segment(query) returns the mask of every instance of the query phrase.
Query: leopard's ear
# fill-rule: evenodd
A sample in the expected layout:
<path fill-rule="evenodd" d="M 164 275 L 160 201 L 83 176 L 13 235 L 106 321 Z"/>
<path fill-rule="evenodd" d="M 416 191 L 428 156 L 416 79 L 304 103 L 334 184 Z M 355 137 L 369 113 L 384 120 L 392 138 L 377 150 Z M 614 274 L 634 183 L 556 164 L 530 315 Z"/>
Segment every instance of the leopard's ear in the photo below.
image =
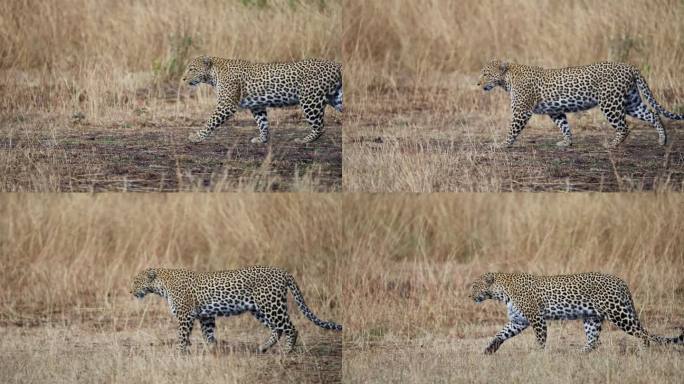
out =
<path fill-rule="evenodd" d="M 202 60 L 203 64 L 209 67 L 213 64 L 212 63 L 211 57 L 207 56 L 202 56 Z"/>
<path fill-rule="evenodd" d="M 152 281 L 156 278 L 157 274 L 156 270 L 151 268 L 150 268 L 148 269 L 147 269 L 146 273 L 149 280 Z"/>
<path fill-rule="evenodd" d="M 483 277 L 482 277 L 486 284 L 490 285 L 494 283 L 495 281 L 495 277 L 494 273 L 488 272 L 483 275 Z"/>
<path fill-rule="evenodd" d="M 509 67 L 509 62 L 504 60 L 499 62 L 499 68 L 501 71 L 501 73 L 505 73 L 508 69 Z"/>

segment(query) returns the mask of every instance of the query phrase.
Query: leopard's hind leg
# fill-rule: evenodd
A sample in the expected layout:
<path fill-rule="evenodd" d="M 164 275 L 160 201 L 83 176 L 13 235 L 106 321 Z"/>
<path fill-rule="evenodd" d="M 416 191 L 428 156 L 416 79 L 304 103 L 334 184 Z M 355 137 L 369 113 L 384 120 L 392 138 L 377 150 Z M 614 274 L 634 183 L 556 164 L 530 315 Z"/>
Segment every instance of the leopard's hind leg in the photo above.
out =
<path fill-rule="evenodd" d="M 584 333 L 585 332 L 587 339 L 587 343 L 582 349 L 582 351 L 587 352 L 594 350 L 599 344 L 599 339 L 600 333 L 602 329 L 602 323 L 603 319 L 599 317 L 588 317 L 583 320 Z"/>
<path fill-rule="evenodd" d="M 655 127 L 659 137 L 658 141 L 659 145 L 664 146 L 667 142 L 667 136 L 666 131 L 658 115 L 651 111 L 641 98 L 637 88 L 633 87 L 627 94 L 625 100 L 625 109 L 627 114 L 650 124 Z"/>
<path fill-rule="evenodd" d="M 285 352 L 291 352 L 297 340 L 297 332 L 294 326 L 290 321 L 288 312 L 286 291 L 282 292 L 280 300 L 275 303 L 273 295 L 269 290 L 260 290 L 255 293 L 255 301 L 256 307 L 252 312 L 258 320 L 268 327 L 271 331 L 271 335 L 267 341 L 259 347 L 259 352 L 264 352 L 273 346 L 280 338 L 285 333 L 286 339 Z"/>
<path fill-rule="evenodd" d="M 216 344 L 215 329 L 216 328 L 215 321 L 215 317 L 211 316 L 209 317 L 204 317 L 200 318 L 201 330 L 206 342 L 210 344 Z"/>
<path fill-rule="evenodd" d="M 570 127 L 568 122 L 567 117 L 564 113 L 559 113 L 557 114 L 551 114 L 550 117 L 554 122 L 561 132 L 563 136 L 563 140 L 556 143 L 557 146 L 562 147 L 568 147 L 572 145 L 572 137 Z"/>
<path fill-rule="evenodd" d="M 650 338 L 648 334 L 642 326 L 639 320 L 631 298 L 629 299 L 625 299 L 613 298 L 612 301 L 605 312 L 605 318 L 610 321 L 620 329 L 630 335 L 640 338 L 647 347 L 650 342 Z"/>
<path fill-rule="evenodd" d="M 253 115 L 254 119 L 258 126 L 259 132 L 259 136 L 251 139 L 251 143 L 258 144 L 264 144 L 268 142 L 269 138 L 269 125 L 266 108 L 252 108 L 251 111 Z"/>
<path fill-rule="evenodd" d="M 304 117 L 310 126 L 311 132 L 302 139 L 296 138 L 295 143 L 309 143 L 317 140 L 322 134 L 324 130 L 324 121 L 325 95 L 321 95 L 317 92 L 311 92 L 306 94 L 302 95 L 300 102 Z"/>
<path fill-rule="evenodd" d="M 261 309 L 263 308 L 257 308 L 251 311 L 255 318 L 271 330 L 271 333 L 267 341 L 262 344 L 258 347 L 258 351 L 262 353 L 272 347 L 280 338 L 281 334 L 274 326 L 270 316 Z"/>
<path fill-rule="evenodd" d="M 629 133 L 629 129 L 626 123 L 625 117 L 626 115 L 623 104 L 609 103 L 607 104 L 601 104 L 600 107 L 608 121 L 615 130 L 615 137 L 606 147 L 610 149 L 615 149 L 626 139 Z"/>

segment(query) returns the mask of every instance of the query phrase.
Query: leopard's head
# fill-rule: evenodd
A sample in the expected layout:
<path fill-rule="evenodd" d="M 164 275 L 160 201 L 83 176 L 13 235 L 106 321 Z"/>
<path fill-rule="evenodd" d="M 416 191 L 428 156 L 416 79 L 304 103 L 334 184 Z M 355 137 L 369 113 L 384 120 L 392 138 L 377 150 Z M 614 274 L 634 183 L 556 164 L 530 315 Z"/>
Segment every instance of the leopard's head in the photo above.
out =
<path fill-rule="evenodd" d="M 211 74 L 212 62 L 212 58 L 207 56 L 199 56 L 192 59 L 188 64 L 182 78 L 182 81 L 187 83 L 192 86 L 202 83 L 206 83 L 211 85 L 215 85 Z"/>
<path fill-rule="evenodd" d="M 477 85 L 487 91 L 491 90 L 497 86 L 505 87 L 505 75 L 509 67 L 509 63 L 501 60 L 490 60 L 481 70 L 479 79 Z"/>
<path fill-rule="evenodd" d="M 470 286 L 470 292 L 469 297 L 477 303 L 480 303 L 488 299 L 492 299 L 500 296 L 500 288 L 498 284 L 496 284 L 496 274 L 489 272 L 484 274 L 474 282 Z"/>
<path fill-rule="evenodd" d="M 158 287 L 157 276 L 157 269 L 149 268 L 144 270 L 139 273 L 134 277 L 130 293 L 139 299 L 143 299 L 147 293 L 153 293 L 157 292 Z"/>

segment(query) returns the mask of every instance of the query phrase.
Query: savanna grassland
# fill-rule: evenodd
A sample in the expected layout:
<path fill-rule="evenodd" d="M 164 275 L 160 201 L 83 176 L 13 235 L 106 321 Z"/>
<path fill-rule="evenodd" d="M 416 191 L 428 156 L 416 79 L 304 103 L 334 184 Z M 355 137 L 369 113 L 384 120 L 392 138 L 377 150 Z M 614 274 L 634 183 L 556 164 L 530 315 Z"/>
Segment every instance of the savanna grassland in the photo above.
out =
<path fill-rule="evenodd" d="M 479 70 L 486 61 L 497 58 L 525 64 L 556 68 L 608 60 L 632 63 L 642 71 L 658 101 L 670 111 L 684 113 L 684 3 L 677 0 L 641 1 L 503 1 L 493 0 L 361 1 L 351 0 L 344 3 L 344 33 L 342 42 L 349 107 L 345 115 L 343 188 L 348 191 L 406 191 L 421 192 L 444 191 L 601 191 L 684 190 L 684 123 L 662 119 L 669 133 L 670 145 L 658 147 L 655 129 L 643 122 L 628 118 L 631 134 L 619 150 L 611 153 L 602 146 L 614 136 L 614 131 L 598 109 L 568 115 L 574 136 L 574 147 L 565 149 L 555 147 L 561 133 L 548 116 L 534 116 L 511 149 L 500 150 L 493 147 L 505 139 L 510 120 L 510 102 L 507 94 L 500 87 L 488 94 L 476 86 Z"/>
<path fill-rule="evenodd" d="M 326 118 L 326 132 L 316 144 L 296 145 L 292 139 L 305 136 L 310 130 L 297 108 L 268 111 L 273 135 L 268 145 L 256 146 L 248 141 L 258 131 L 249 111 L 240 111 L 220 128 L 212 138 L 198 145 L 188 143 L 187 136 L 204 125 L 214 109 L 215 95 L 207 84 L 193 89 L 179 81 L 188 59 L 200 54 L 267 62 L 319 57 L 341 61 L 341 4 L 335 0 L 207 1 L 155 0 L 134 1 L 62 0 L 58 1 L 3 1 L 0 5 L 0 191 L 336 191 L 341 189 L 341 115 L 328 107 Z"/>
<path fill-rule="evenodd" d="M 680 194 L 581 194 L 567 195 L 545 194 L 423 194 L 368 195 L 350 194 L 344 198 L 344 251 L 348 266 L 342 287 L 344 308 L 357 308 L 344 312 L 344 379 L 349 383 L 386 382 L 434 383 L 618 382 L 651 383 L 680 382 L 684 349 L 680 346 L 644 348 L 638 340 L 605 323 L 601 335 L 602 345 L 592 354 L 579 353 L 585 342 L 581 321 L 550 322 L 546 350 L 537 349 L 533 331 L 528 330 L 503 344 L 495 355 L 484 356 L 484 348 L 506 322 L 506 306 L 490 301 L 477 305 L 467 297 L 468 284 L 487 271 L 557 274 L 596 271 L 614 274 L 624 279 L 630 287 L 642 324 L 654 334 L 675 336 L 684 325 L 684 213 L 681 209 L 684 199 Z"/>
<path fill-rule="evenodd" d="M 163 299 L 150 295 L 142 301 L 135 300 L 129 291 L 133 275 L 149 266 L 181 267 L 197 270 L 221 270 L 256 264 L 281 266 L 295 276 L 309 306 L 322 319 L 342 322 L 340 257 L 341 225 L 339 218 L 341 203 L 330 195 L 294 194 L 244 194 L 239 196 L 191 195 L 6 195 L 0 196 L 0 328 L 0 383 L 62 383 L 91 382 L 126 383 L 209 382 L 250 383 L 273 382 L 339 382 L 341 378 L 342 340 L 340 333 L 322 330 L 306 319 L 291 302 L 290 314 L 300 336 L 296 353 L 281 355 L 280 342 L 265 354 L 256 354 L 256 347 L 269 337 L 270 331 L 249 315 L 217 319 L 218 349 L 206 349 L 197 326 L 191 337 L 192 345 L 189 356 L 175 353 L 176 325 Z"/>

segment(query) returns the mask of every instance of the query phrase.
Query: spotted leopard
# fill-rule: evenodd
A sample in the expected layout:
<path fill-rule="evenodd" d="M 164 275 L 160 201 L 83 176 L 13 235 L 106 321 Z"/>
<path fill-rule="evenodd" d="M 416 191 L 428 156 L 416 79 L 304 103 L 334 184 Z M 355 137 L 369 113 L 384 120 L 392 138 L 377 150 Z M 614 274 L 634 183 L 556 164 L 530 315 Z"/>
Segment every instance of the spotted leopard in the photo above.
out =
<path fill-rule="evenodd" d="M 159 295 L 167 301 L 170 311 L 178 321 L 178 349 L 182 352 L 186 352 L 194 321 L 199 320 L 204 338 L 209 344 L 215 344 L 215 322 L 217 316 L 226 316 L 237 315 L 248 312 L 272 331 L 268 340 L 257 349 L 263 353 L 276 343 L 283 333 L 286 337 L 286 351 L 291 351 L 296 344 L 297 332 L 289 317 L 287 307 L 287 291 L 290 290 L 299 309 L 311 321 L 323 329 L 341 331 L 342 325 L 321 320 L 309 309 L 299 288 L 292 275 L 277 267 L 256 266 L 232 270 L 213 272 L 197 272 L 181 269 L 148 268 L 136 275 L 133 280 L 131 294 L 140 299 L 151 293 Z"/>
<path fill-rule="evenodd" d="M 181 80 L 192 86 L 202 83 L 209 84 L 215 88 L 217 96 L 217 104 L 216 109 L 203 128 L 189 136 L 189 140 L 194 143 L 200 142 L 206 139 L 226 120 L 235 114 L 238 108 L 249 109 L 259 129 L 259 135 L 251 139 L 251 143 L 267 143 L 269 139 L 269 124 L 267 116 L 267 108 L 300 105 L 305 119 L 310 125 L 312 131 L 302 139 L 294 139 L 298 143 L 309 143 L 318 139 L 324 131 L 323 119 L 325 106 L 330 105 L 341 113 L 343 108 L 343 98 L 341 65 L 332 61 L 321 59 L 308 59 L 285 63 L 256 63 L 243 60 L 236 60 L 217 57 L 199 56 L 190 61 Z"/>
<path fill-rule="evenodd" d="M 587 341 L 582 350 L 587 352 L 595 349 L 598 344 L 603 321 L 608 320 L 628 334 L 642 339 L 647 346 L 651 342 L 658 344 L 684 344 L 684 331 L 680 336 L 671 338 L 651 335 L 640 324 L 629 289 L 624 281 L 612 275 L 597 273 L 585 273 L 551 276 L 540 276 L 523 273 L 485 273 L 471 285 L 470 297 L 478 304 L 488 299 L 501 301 L 507 305 L 509 321 L 484 350 L 487 355 L 497 351 L 504 341 L 517 335 L 531 325 L 535 332 L 537 343 L 543 348 L 546 342 L 547 332 L 547 320 L 568 320 L 583 319 Z"/>
<path fill-rule="evenodd" d="M 625 119 L 626 115 L 640 119 L 654 126 L 659 136 L 659 145 L 667 144 L 667 135 L 658 115 L 662 115 L 675 120 L 684 120 L 684 115 L 668 112 L 656 101 L 648 85 L 638 69 L 629 64 L 608 62 L 558 69 L 545 69 L 540 67 L 516 64 L 493 59 L 482 68 L 478 83 L 485 91 L 489 91 L 499 85 L 510 94 L 512 115 L 512 119 L 508 135 L 502 147 L 506 147 L 512 145 L 533 114 L 544 114 L 549 115 L 561 132 L 564 139 L 556 144 L 560 146 L 572 146 L 572 136 L 566 113 L 582 111 L 598 106 L 617 133 L 614 138 L 608 145 L 609 149 L 615 148 L 625 140 L 629 132 Z M 656 112 L 652 112 L 642 100 L 640 93 L 645 97 Z"/>

